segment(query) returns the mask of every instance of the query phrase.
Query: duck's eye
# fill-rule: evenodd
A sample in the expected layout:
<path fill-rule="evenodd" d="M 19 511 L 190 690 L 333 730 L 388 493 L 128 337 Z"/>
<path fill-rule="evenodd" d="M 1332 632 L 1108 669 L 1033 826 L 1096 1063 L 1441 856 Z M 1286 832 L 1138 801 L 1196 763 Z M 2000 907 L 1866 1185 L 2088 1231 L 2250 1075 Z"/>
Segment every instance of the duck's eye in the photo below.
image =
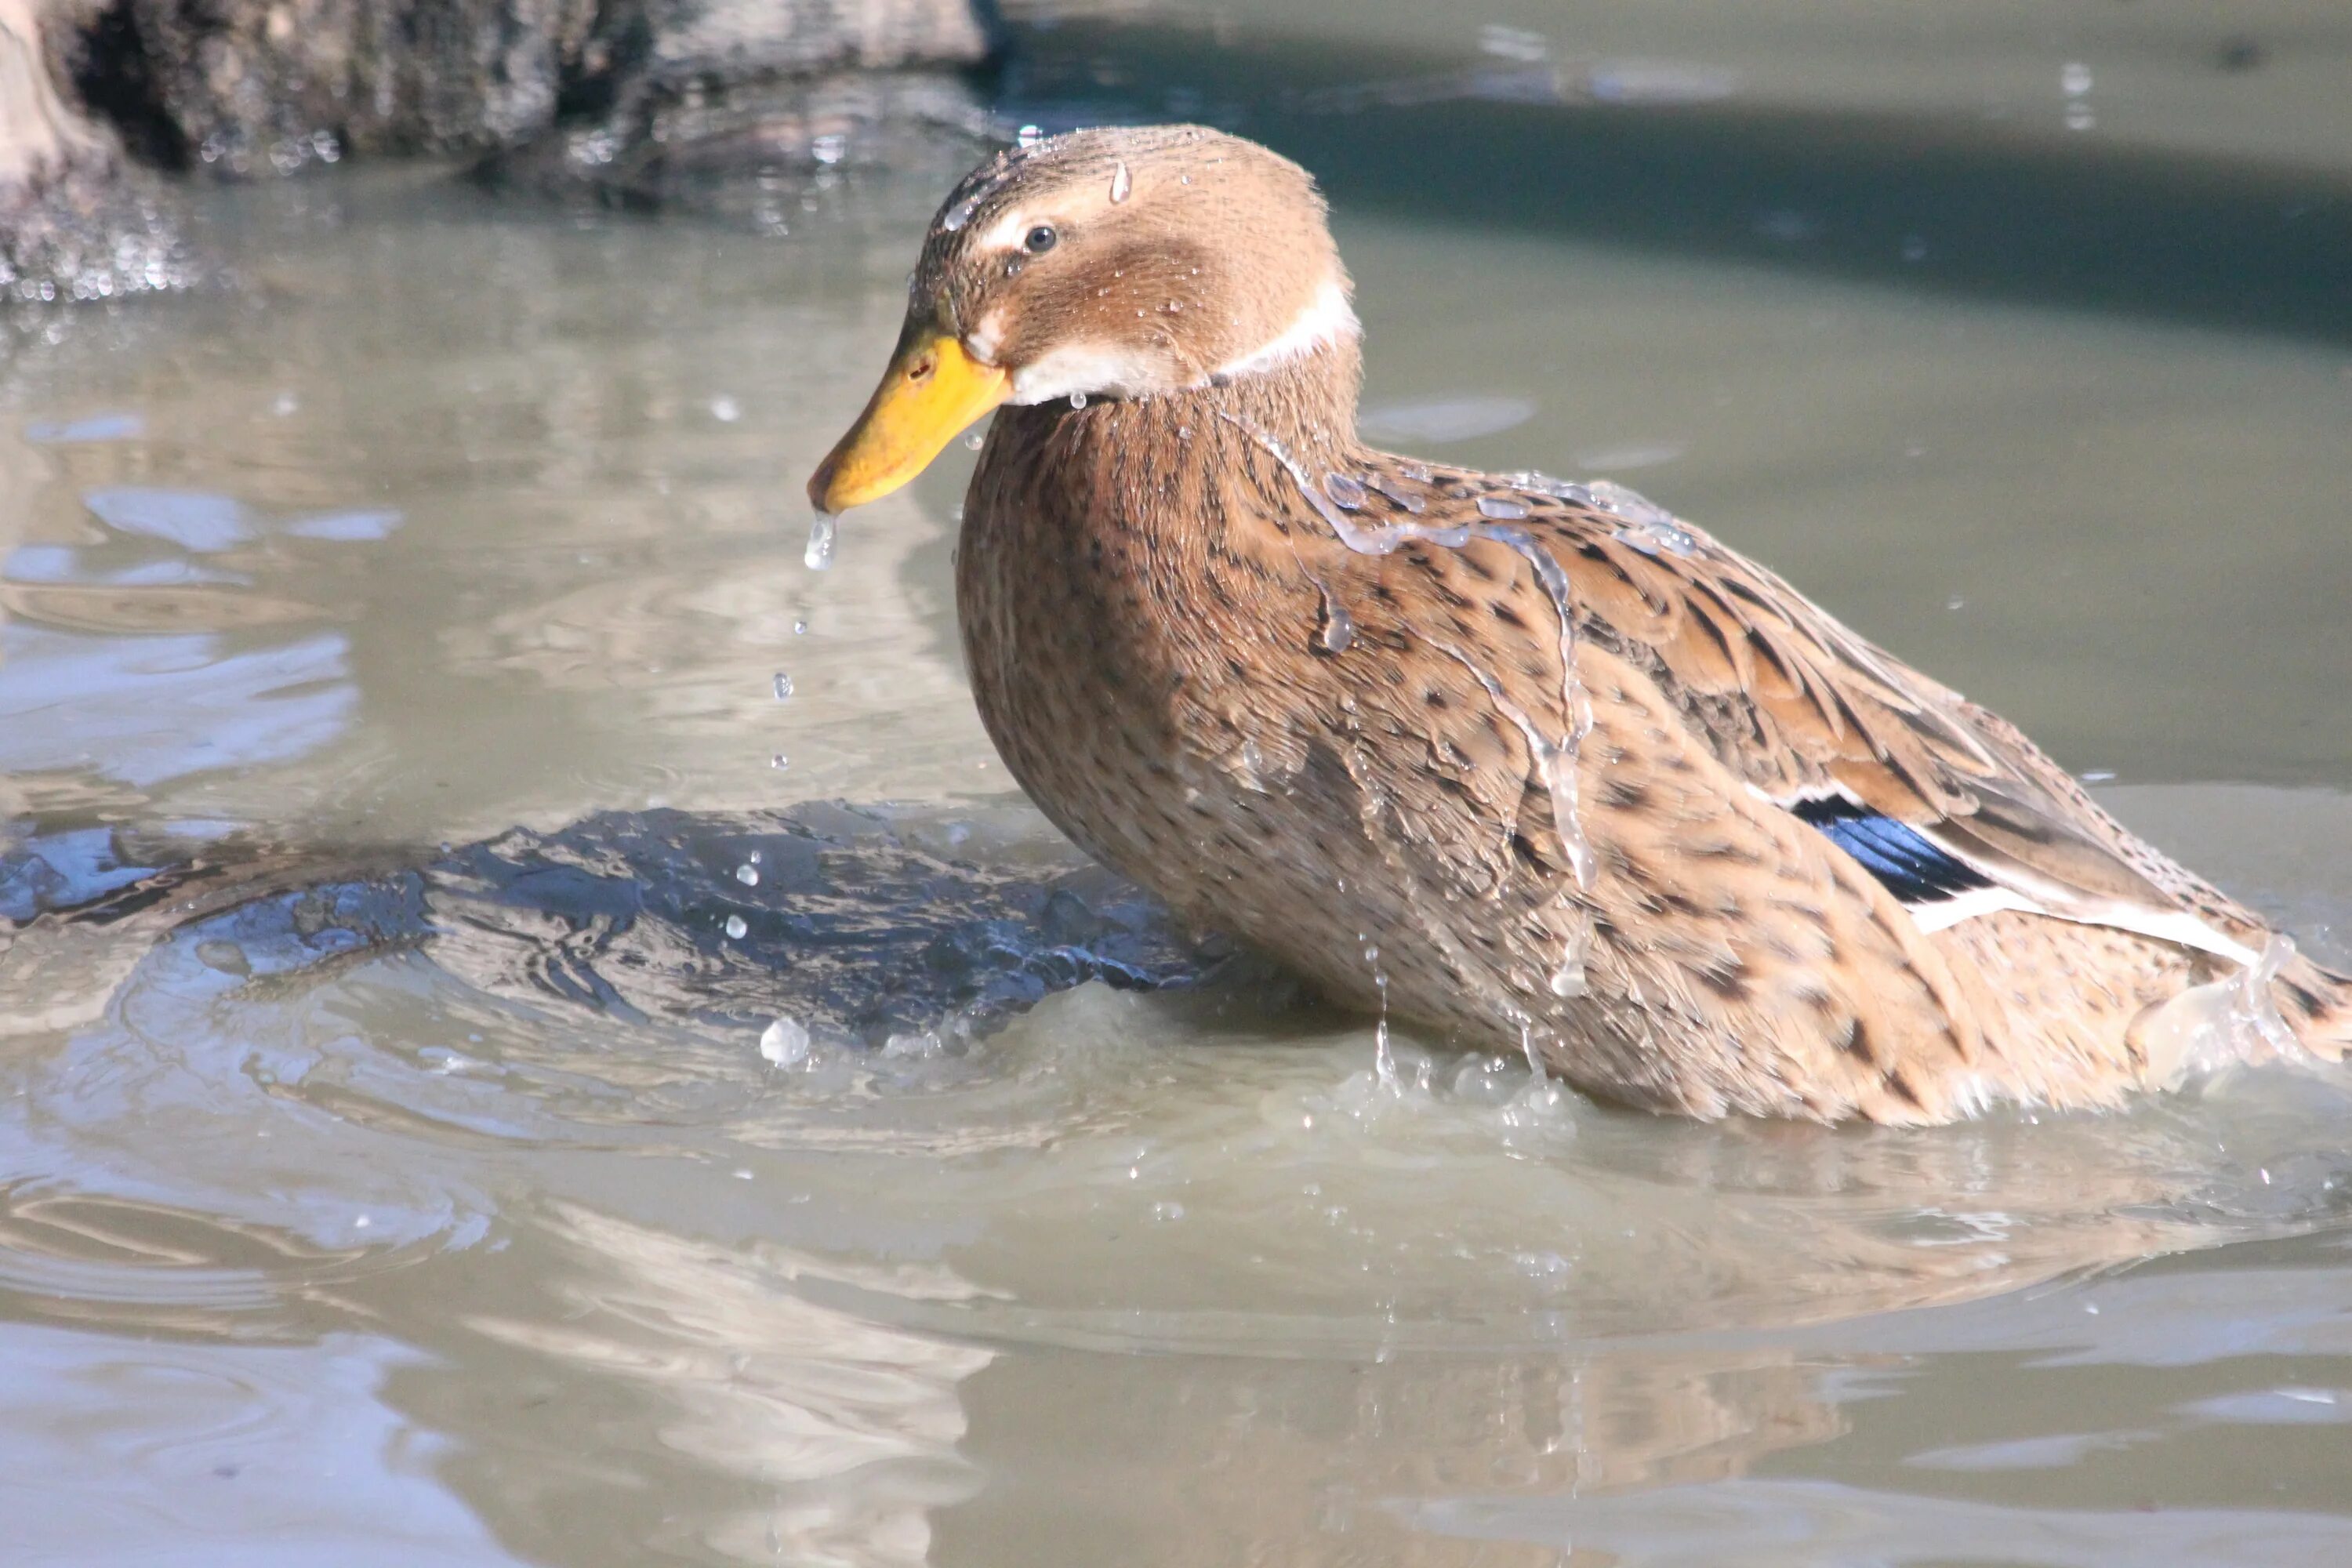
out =
<path fill-rule="evenodd" d="M 1056 231 L 1051 226 L 1040 225 L 1030 229 L 1024 238 L 1024 247 L 1033 254 L 1041 254 L 1053 248 L 1058 238 Z"/>

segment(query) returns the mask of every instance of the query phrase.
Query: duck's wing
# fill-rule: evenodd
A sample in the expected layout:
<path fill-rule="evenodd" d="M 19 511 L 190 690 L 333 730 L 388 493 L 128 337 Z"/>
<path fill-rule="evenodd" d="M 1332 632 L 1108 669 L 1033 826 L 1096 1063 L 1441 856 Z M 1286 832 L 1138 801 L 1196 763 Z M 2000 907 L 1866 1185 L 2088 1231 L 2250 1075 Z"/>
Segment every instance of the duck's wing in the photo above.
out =
<path fill-rule="evenodd" d="M 1519 476 L 1449 475 L 1401 464 L 1394 488 L 1425 499 L 1422 512 L 1391 518 L 1418 531 L 1522 531 L 1564 565 L 1578 632 L 1648 672 L 1717 758 L 1752 791 L 1829 837 L 1885 886 L 1931 931 L 1991 910 L 2012 909 L 2127 930 L 2252 964 L 2270 935 L 2254 916 L 2128 833 L 2012 725 L 1890 656 L 1825 613 L 1776 575 L 1622 488 Z"/>

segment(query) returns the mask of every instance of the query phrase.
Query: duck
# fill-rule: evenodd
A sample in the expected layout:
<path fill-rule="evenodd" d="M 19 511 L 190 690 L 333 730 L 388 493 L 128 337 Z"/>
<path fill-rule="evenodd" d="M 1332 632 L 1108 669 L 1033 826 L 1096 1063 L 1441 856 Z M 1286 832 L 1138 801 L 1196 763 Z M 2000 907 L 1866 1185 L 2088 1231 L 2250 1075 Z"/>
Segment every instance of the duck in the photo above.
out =
<path fill-rule="evenodd" d="M 1337 1004 L 1465 1049 L 1513 1053 L 1596 1100 L 1662 1113 L 1925 1125 L 2013 1107 L 2095 1110 L 2238 1061 L 2340 1059 L 2352 1030 L 2352 981 L 2319 967 L 2253 912 L 2131 834 L 2017 728 L 1852 631 L 1768 569 L 1626 488 L 1420 460 L 1374 448 L 1357 435 L 1362 335 L 1323 198 L 1307 171 L 1258 143 L 1199 125 L 1084 129 L 997 153 L 951 190 L 925 234 L 897 348 L 871 400 L 808 480 L 820 524 L 905 485 L 967 427 L 991 418 L 962 510 L 954 575 L 962 644 L 979 716 L 1013 778 L 1056 828 L 1190 921 L 1262 951 Z"/>

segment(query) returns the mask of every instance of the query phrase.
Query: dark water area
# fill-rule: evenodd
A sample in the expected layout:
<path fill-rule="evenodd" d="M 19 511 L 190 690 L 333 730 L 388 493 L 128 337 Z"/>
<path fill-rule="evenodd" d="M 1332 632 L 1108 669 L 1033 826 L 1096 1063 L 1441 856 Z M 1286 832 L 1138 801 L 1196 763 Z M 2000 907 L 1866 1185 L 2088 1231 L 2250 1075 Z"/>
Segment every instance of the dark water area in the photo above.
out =
<path fill-rule="evenodd" d="M 2008 1113 L 1932 1132 L 1672 1123 L 1594 1107 L 1505 1061 L 1402 1037 L 1384 1080 L 1369 1028 L 1171 923 L 1065 845 L 1012 787 L 973 715 L 958 661 L 948 563 L 968 454 L 845 521 L 832 572 L 804 569 L 802 485 L 883 363 L 943 169 L 753 181 L 662 217 L 531 202 L 428 167 L 356 166 L 200 196 L 199 233 L 233 264 L 217 289 L 7 320 L 0 342 L 0 1489 L 24 1563 L 1089 1563 L 2336 1565 L 2352 1557 L 2352 1080 L 2315 1071 L 2244 1070 L 2104 1118 Z M 1015 54 L 977 89 L 1002 127 L 1199 117 L 1265 139 L 1322 176 L 1367 331 L 1369 431 L 1448 461 L 1623 480 L 1774 567 L 1867 635 L 2021 722 L 2129 823 L 2341 963 L 2352 899 L 2351 574 L 2352 25 L 2321 5 L 1909 8 L 1502 5 L 1482 14 L 1265 1 L 1017 12 Z"/>

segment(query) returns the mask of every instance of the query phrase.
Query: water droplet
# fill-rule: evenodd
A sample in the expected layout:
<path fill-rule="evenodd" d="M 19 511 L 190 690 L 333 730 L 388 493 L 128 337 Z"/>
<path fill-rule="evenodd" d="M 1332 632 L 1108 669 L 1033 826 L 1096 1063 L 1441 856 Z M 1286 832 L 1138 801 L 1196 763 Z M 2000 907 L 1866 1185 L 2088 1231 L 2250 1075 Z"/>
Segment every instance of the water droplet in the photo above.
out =
<path fill-rule="evenodd" d="M 982 432 L 975 431 L 965 437 L 964 445 L 967 448 L 975 452 L 981 450 L 984 443 L 984 437 Z"/>
<path fill-rule="evenodd" d="M 1671 525 L 1678 521 L 1671 513 L 1638 492 L 1603 479 L 1583 486 L 1561 484 L 1557 491 L 1569 499 L 1582 499 L 1600 510 L 1636 523 Z"/>
<path fill-rule="evenodd" d="M 2093 85 L 2093 74 L 2089 65 L 2079 62 L 2068 62 L 2062 68 L 2061 79 L 2062 92 L 2070 97 L 2079 97 L 2090 91 Z"/>
<path fill-rule="evenodd" d="M 805 1026 L 791 1016 L 779 1016 L 769 1025 L 760 1037 L 759 1048 L 761 1056 L 772 1064 L 781 1067 L 795 1066 L 809 1056 L 812 1044 L 810 1034 Z"/>
<path fill-rule="evenodd" d="M 1068 397 L 1069 406 L 1074 410 L 1086 408 L 1088 401 L 1087 395 L 1083 392 L 1072 392 Z"/>
<path fill-rule="evenodd" d="M 783 771 L 789 766 L 788 757 L 784 753 L 779 752 L 772 754 L 770 764 L 771 768 L 777 771 Z"/>
<path fill-rule="evenodd" d="M 797 618 L 793 622 L 792 630 L 794 636 L 804 635 L 807 630 L 807 621 L 803 618 Z"/>
<path fill-rule="evenodd" d="M 1479 497 L 1476 502 L 1476 509 L 1481 515 L 1489 519 L 1503 520 L 1523 519 L 1528 515 L 1528 509 L 1522 503 L 1504 498 L 1488 495 Z"/>
<path fill-rule="evenodd" d="M 2078 132 L 2093 129 L 2095 124 L 2095 113 L 2087 103 L 2077 101 L 2068 104 L 2064 117 L 2064 124 L 2068 130 Z"/>
<path fill-rule="evenodd" d="M 1323 622 L 1318 634 L 1319 645 L 1327 651 L 1335 655 L 1345 652 L 1351 646 L 1355 633 L 1351 617 L 1345 605 L 1333 596 L 1328 586 L 1318 584 L 1322 597 Z"/>
<path fill-rule="evenodd" d="M 1370 487 L 1403 508 L 1410 514 L 1420 514 L 1425 510 L 1425 500 L 1420 496 L 1408 489 L 1397 479 L 1375 473 L 1370 482 Z"/>
<path fill-rule="evenodd" d="M 1671 517 L 1663 517 L 1626 522 L 1614 531 L 1614 537 L 1654 557 L 1663 552 L 1687 557 L 1699 553 L 1698 538 Z"/>
<path fill-rule="evenodd" d="M 1181 1204 L 1174 1201 L 1160 1201 L 1153 1204 L 1150 1210 L 1151 1216 L 1154 1220 L 1165 1223 L 1181 1220 L 1186 1211 Z"/>
<path fill-rule="evenodd" d="M 1928 253 L 1928 244 L 1922 236 L 1911 235 L 1905 237 L 1901 244 L 1900 254 L 1903 261 L 1914 263 L 1924 260 Z"/>
<path fill-rule="evenodd" d="M 761 879 L 761 874 L 757 867 L 747 862 L 735 868 L 734 877 L 740 883 L 748 887 L 757 886 Z"/>
<path fill-rule="evenodd" d="M 1948 597 L 1946 603 L 1946 608 L 1949 611 L 1958 611 L 1964 606 L 1965 602 L 1964 597 L 1958 595 Z"/>
<path fill-rule="evenodd" d="M 792 678 L 787 673 L 780 671 L 773 676 L 772 689 L 775 700 L 781 701 L 787 700 L 793 694 L 794 687 Z"/>
<path fill-rule="evenodd" d="M 723 394 L 712 398 L 708 405 L 712 417 L 722 423 L 735 423 L 741 417 L 741 407 L 734 397 Z"/>
<path fill-rule="evenodd" d="M 272 414 L 279 417 L 290 416 L 299 409 L 299 398 L 292 392 L 281 392 L 275 396 L 271 407 Z"/>
<path fill-rule="evenodd" d="M 804 553 L 804 563 L 811 571 L 825 571 L 831 563 L 836 529 L 835 514 L 819 511 L 814 515 Z"/>
<path fill-rule="evenodd" d="M 1332 472 L 1326 474 L 1323 482 L 1325 492 L 1336 505 L 1351 511 L 1361 510 L 1366 501 L 1366 488 L 1351 476 Z"/>
<path fill-rule="evenodd" d="M 728 937 L 732 940 L 740 940 L 748 934 L 748 924 L 740 915 L 730 914 L 725 922 L 724 929 Z"/>
<path fill-rule="evenodd" d="M 1117 163 L 1109 189 L 1109 200 L 1115 205 L 1123 203 L 1131 193 L 1132 184 L 1130 171 L 1122 160 Z"/>

